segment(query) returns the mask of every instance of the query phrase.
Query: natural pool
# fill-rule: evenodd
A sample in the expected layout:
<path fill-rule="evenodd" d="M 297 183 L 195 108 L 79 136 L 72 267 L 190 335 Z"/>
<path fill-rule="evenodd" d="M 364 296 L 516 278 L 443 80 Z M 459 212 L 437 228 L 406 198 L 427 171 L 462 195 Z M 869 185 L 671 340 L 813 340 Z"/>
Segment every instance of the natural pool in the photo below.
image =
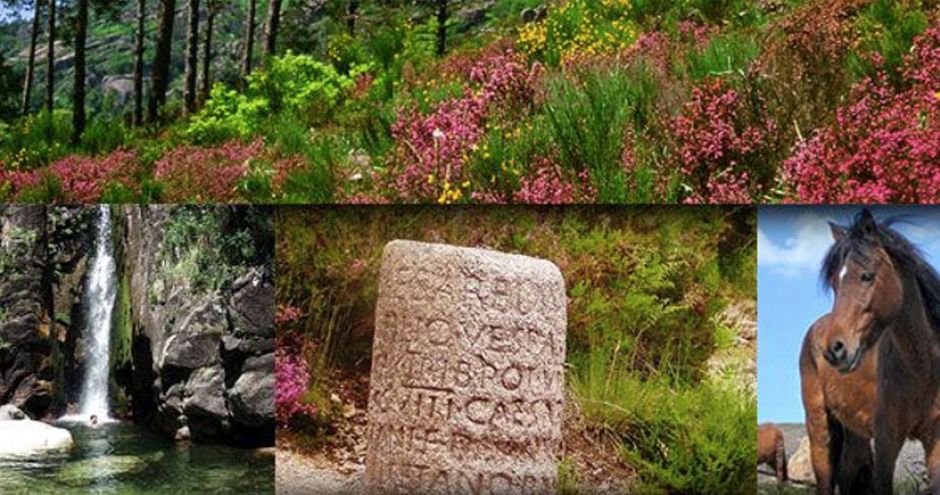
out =
<path fill-rule="evenodd" d="M 275 464 L 273 450 L 249 450 L 215 445 L 177 444 L 129 422 L 114 422 L 102 424 L 93 429 L 83 424 L 65 422 L 55 425 L 71 430 L 76 446 L 69 453 L 46 454 L 30 458 L 0 458 L 0 494 L 113 494 L 198 493 L 202 495 L 221 493 L 259 494 L 274 493 Z"/>

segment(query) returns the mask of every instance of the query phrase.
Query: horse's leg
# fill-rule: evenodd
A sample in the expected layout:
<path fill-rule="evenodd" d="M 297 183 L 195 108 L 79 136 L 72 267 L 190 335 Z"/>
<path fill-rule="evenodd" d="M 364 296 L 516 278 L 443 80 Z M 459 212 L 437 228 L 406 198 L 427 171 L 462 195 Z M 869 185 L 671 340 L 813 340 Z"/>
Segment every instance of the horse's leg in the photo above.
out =
<path fill-rule="evenodd" d="M 788 479 L 788 473 L 785 441 L 783 436 L 779 435 L 775 442 L 775 468 L 778 484 L 786 482 Z"/>
<path fill-rule="evenodd" d="M 933 495 L 940 495 L 940 439 L 936 433 L 927 438 L 921 440 L 926 454 L 926 461 L 930 486 L 930 493 Z"/>
<path fill-rule="evenodd" d="M 830 418 L 825 406 L 825 401 L 816 371 L 811 364 L 805 363 L 805 356 L 801 356 L 801 375 L 802 395 L 806 418 L 806 426 L 810 444 L 810 453 L 811 461 L 816 480 L 816 490 L 818 495 L 832 495 L 834 491 L 833 465 L 838 461 L 838 457 L 832 455 L 831 448 L 841 448 L 841 440 L 833 444 L 830 433 Z"/>
<path fill-rule="evenodd" d="M 875 428 L 874 470 L 875 492 L 879 495 L 889 495 L 893 493 L 895 464 L 906 436 L 896 428 L 891 427 L 897 423 L 876 414 L 875 424 L 879 426 Z"/>
<path fill-rule="evenodd" d="M 874 492 L 872 472 L 873 459 L 870 444 L 866 439 L 845 428 L 838 483 L 840 494 L 869 494 Z"/>

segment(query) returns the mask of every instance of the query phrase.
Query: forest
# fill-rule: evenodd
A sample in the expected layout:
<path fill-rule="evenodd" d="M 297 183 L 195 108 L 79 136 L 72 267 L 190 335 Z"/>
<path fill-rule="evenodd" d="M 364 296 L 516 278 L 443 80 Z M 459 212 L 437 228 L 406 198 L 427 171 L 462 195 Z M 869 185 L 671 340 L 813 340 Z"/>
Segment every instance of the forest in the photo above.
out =
<path fill-rule="evenodd" d="M 3 0 L 0 34 L 0 199 L 10 202 L 44 202 L 483 203 L 805 203 L 936 202 L 940 194 L 940 22 L 936 0 L 686 0 L 673 2 L 654 0 L 292 0 L 160 0 Z"/>

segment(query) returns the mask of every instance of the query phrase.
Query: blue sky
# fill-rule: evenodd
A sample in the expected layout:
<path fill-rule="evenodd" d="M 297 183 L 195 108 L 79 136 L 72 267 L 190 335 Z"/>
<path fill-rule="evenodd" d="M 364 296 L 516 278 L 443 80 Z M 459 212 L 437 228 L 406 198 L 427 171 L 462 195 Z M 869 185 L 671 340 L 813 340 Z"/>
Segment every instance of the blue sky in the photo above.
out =
<path fill-rule="evenodd" d="M 831 296 L 820 287 L 818 270 L 822 257 L 833 241 L 827 221 L 848 224 L 860 207 L 795 207 L 777 206 L 759 208 L 758 237 L 758 421 L 803 422 L 803 412 L 800 393 L 798 361 L 802 340 L 811 323 L 831 309 Z M 891 207 L 871 207 L 877 219 L 898 215 L 911 215 L 908 221 L 894 227 L 922 249 L 931 263 L 940 269 L 940 207 Z"/>

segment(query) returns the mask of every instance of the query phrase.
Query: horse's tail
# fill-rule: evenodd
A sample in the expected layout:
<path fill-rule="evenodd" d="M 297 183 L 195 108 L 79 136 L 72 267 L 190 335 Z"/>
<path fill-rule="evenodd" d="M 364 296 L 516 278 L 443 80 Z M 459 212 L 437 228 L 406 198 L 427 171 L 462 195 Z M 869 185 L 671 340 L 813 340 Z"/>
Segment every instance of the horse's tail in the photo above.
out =
<path fill-rule="evenodd" d="M 789 479 L 788 475 L 787 458 L 784 438 L 782 434 L 777 436 L 775 443 L 776 469 L 778 476 L 778 480 L 781 482 L 785 482 Z"/>

